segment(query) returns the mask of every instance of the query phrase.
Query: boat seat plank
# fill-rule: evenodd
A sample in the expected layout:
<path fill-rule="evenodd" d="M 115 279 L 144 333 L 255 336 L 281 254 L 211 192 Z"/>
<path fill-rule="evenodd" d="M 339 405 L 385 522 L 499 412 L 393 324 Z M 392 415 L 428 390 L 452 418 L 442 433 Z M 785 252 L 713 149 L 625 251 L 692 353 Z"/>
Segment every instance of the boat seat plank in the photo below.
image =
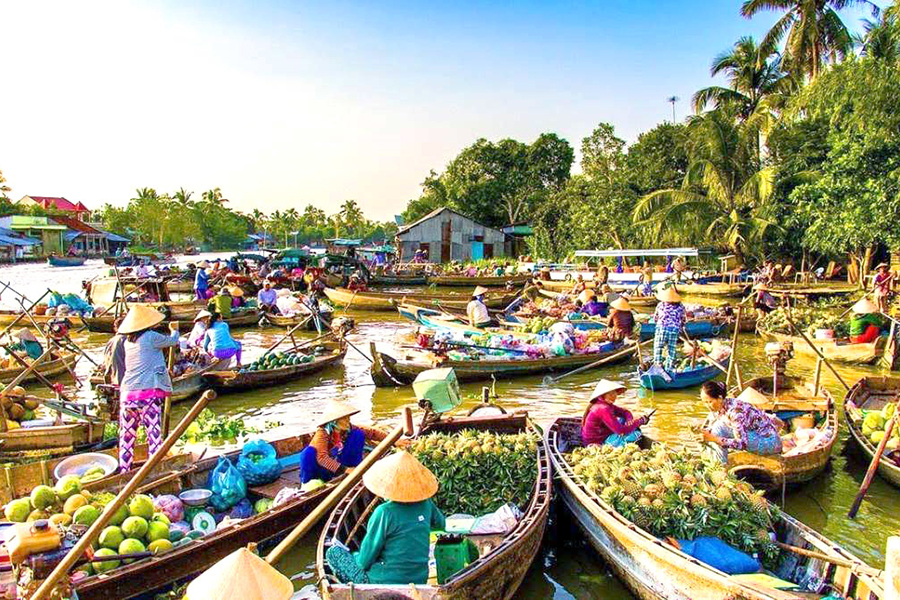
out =
<path fill-rule="evenodd" d="M 281 490 L 288 487 L 292 487 L 299 488 L 302 484 L 300 480 L 300 473 L 299 468 L 294 468 L 281 473 L 278 479 L 271 483 L 258 486 L 250 486 L 249 489 L 253 493 L 266 498 L 274 499 Z"/>

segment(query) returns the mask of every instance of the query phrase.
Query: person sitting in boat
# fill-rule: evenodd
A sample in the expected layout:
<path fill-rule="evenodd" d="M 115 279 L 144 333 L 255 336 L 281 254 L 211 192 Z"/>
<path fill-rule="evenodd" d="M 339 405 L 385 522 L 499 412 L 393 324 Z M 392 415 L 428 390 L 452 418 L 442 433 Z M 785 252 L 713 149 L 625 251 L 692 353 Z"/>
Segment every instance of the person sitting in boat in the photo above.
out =
<path fill-rule="evenodd" d="M 593 290 L 586 290 L 579 295 L 579 299 L 583 302 L 582 312 L 590 317 L 596 316 L 604 318 L 608 316 L 608 305 L 598 301 L 596 294 Z"/>
<path fill-rule="evenodd" d="M 468 303 L 466 311 L 470 326 L 480 328 L 491 326 L 496 324 L 491 318 L 487 307 L 484 301 L 484 295 L 489 291 L 482 286 L 477 286 L 473 292 L 471 301 Z"/>
<path fill-rule="evenodd" d="M 876 274 L 873 280 L 873 288 L 874 298 L 880 312 L 888 312 L 888 300 L 892 290 L 894 275 L 890 272 L 888 263 L 882 262 L 876 266 Z"/>
<path fill-rule="evenodd" d="M 193 327 L 187 338 L 186 342 L 187 348 L 194 348 L 201 347 L 204 341 L 205 335 L 210 325 L 212 313 L 206 310 L 202 310 L 195 316 Z"/>
<path fill-rule="evenodd" d="M 579 294 L 586 290 L 586 284 L 582 275 L 580 273 L 575 277 L 575 282 L 572 289 L 572 294 Z"/>
<path fill-rule="evenodd" d="M 654 314 L 655 332 L 654 339 L 653 362 L 668 371 L 673 371 L 677 363 L 678 355 L 678 341 L 686 319 L 686 314 L 681 297 L 673 285 L 668 285 L 656 293 L 659 301 Z"/>
<path fill-rule="evenodd" d="M 260 290 L 257 295 L 257 300 L 260 310 L 269 312 L 276 311 L 277 292 L 273 289 L 269 280 L 266 280 L 263 285 L 263 289 Z"/>
<path fill-rule="evenodd" d="M 387 435 L 377 428 L 352 425 L 351 417 L 360 411 L 347 403 L 337 401 L 331 401 L 318 423 L 317 428 L 308 446 L 300 452 L 300 472 L 301 484 L 314 479 L 329 481 L 343 468 L 354 468 L 362 461 L 365 442 L 372 444 L 382 441 Z"/>
<path fill-rule="evenodd" d="M 600 265 L 596 271 L 595 280 L 598 286 L 602 286 L 607 284 L 609 275 L 609 268 L 605 265 Z"/>
<path fill-rule="evenodd" d="M 541 291 L 543 288 L 543 284 L 538 280 L 534 278 L 528 280 L 522 294 L 526 298 L 531 301 L 534 301 L 541 297 Z"/>
<path fill-rule="evenodd" d="M 512 263 L 507 263 L 504 270 L 506 276 L 514 276 L 516 273 L 516 266 Z"/>
<path fill-rule="evenodd" d="M 643 297 L 652 296 L 652 271 L 649 267 L 644 269 L 639 277 L 639 282 L 635 290 L 638 295 Z"/>
<path fill-rule="evenodd" d="M 608 329 L 607 338 L 612 341 L 620 341 L 632 335 L 635 327 L 635 322 L 634 314 L 631 307 L 626 298 L 622 297 L 618 297 L 609 304 L 611 310 L 607 322 Z"/>
<path fill-rule="evenodd" d="M 396 585 L 423 585 L 428 582 L 430 537 L 432 530 L 440 531 L 446 527 L 445 518 L 432 499 L 440 485 L 433 474 L 412 455 L 403 450 L 378 461 L 363 475 L 363 483 L 368 490 L 385 501 L 377 506 L 366 524 L 366 531 L 357 553 L 352 553 L 345 547 L 333 545 L 326 552 L 326 560 L 333 573 L 342 583 Z"/>
<path fill-rule="evenodd" d="M 575 320 L 583 320 L 586 316 L 583 311 L 583 302 L 580 295 L 578 296 L 580 297 L 575 299 L 573 309 L 566 315 L 565 319 L 570 321 Z"/>
<path fill-rule="evenodd" d="M 223 285 L 218 290 L 215 296 L 212 297 L 209 302 L 207 308 L 210 312 L 218 314 L 223 318 L 226 319 L 231 317 L 232 310 L 232 298 L 227 287 Z"/>
<path fill-rule="evenodd" d="M 581 425 L 582 442 L 584 446 L 608 444 L 614 446 L 622 446 L 630 442 L 637 442 L 641 436 L 640 427 L 649 422 L 649 417 L 645 416 L 636 418 L 626 409 L 616 406 L 615 402 L 619 395 L 627 389 L 624 385 L 604 378 L 596 386 L 589 400 L 588 406 L 584 412 Z"/>
<path fill-rule="evenodd" d="M 545 266 L 540 269 L 539 276 L 540 281 L 551 281 L 551 271 L 549 267 Z"/>
<path fill-rule="evenodd" d="M 352 292 L 366 291 L 367 287 L 363 279 L 358 273 L 355 273 L 350 277 L 347 289 Z"/>
<path fill-rule="evenodd" d="M 207 300 L 209 297 L 208 293 L 209 285 L 209 275 L 207 271 L 209 264 L 207 261 L 201 261 L 197 266 L 194 282 L 194 291 L 198 300 Z"/>
<path fill-rule="evenodd" d="M 232 299 L 231 305 L 232 309 L 240 309 L 246 307 L 246 302 L 244 298 L 244 292 L 242 288 L 238 286 L 232 286 L 228 289 Z"/>
<path fill-rule="evenodd" d="M 21 328 L 13 335 L 19 341 L 9 346 L 9 350 L 24 352 L 31 360 L 35 360 L 43 354 L 44 350 L 41 344 L 33 333 L 26 328 Z"/>
<path fill-rule="evenodd" d="M 756 310 L 758 319 L 762 319 L 770 312 L 776 308 L 778 303 L 774 296 L 768 291 L 768 287 L 762 283 L 757 283 L 754 287 L 754 293 L 752 296 L 754 304 L 754 309 Z"/>
<path fill-rule="evenodd" d="M 495 264 L 493 271 L 493 275 L 497 277 L 501 277 L 504 275 L 504 271 L 503 267 L 499 264 L 497 264 L 496 266 Z"/>
<path fill-rule="evenodd" d="M 753 405 L 767 403 L 768 399 L 756 390 L 748 387 L 736 398 L 727 398 L 725 384 L 718 381 L 707 381 L 701 387 L 700 398 L 710 408 L 711 412 L 707 421 L 709 425 L 701 431 L 703 441 L 716 445 L 719 458 L 726 463 L 728 450 L 743 450 L 762 455 L 776 455 L 782 453 L 782 440 L 779 434 L 785 423 Z"/>
<path fill-rule="evenodd" d="M 230 333 L 230 329 L 227 323 L 223 321 L 221 315 L 217 313 L 213 313 L 209 318 L 209 326 L 204 335 L 202 345 L 205 352 L 217 359 L 223 360 L 227 360 L 233 357 L 236 359 L 236 368 L 241 368 L 241 359 L 242 347 L 241 343 L 233 338 Z"/>
<path fill-rule="evenodd" d="M 863 297 L 851 309 L 853 314 L 850 319 L 849 327 L 850 343 L 870 343 L 875 341 L 879 337 L 883 323 L 881 318 L 878 313 L 878 306 L 867 298 Z"/>

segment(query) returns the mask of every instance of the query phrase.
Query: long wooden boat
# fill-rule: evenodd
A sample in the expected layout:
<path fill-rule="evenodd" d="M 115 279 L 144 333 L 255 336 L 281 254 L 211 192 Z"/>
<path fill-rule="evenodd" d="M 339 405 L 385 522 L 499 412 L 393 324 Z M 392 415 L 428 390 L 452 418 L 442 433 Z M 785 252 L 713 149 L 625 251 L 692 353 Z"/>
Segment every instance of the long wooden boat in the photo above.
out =
<path fill-rule="evenodd" d="M 27 315 L 17 321 L 17 327 L 23 327 L 34 328 L 31 318 L 40 326 L 42 327 L 59 318 L 55 315 L 40 315 L 32 312 L 30 320 Z M 6 326 L 12 323 L 22 314 L 21 311 L 4 309 L 0 311 L 0 327 Z M 67 318 L 71 320 L 77 320 L 78 316 L 70 313 Z"/>
<path fill-rule="evenodd" d="M 556 420 L 546 431 L 547 446 L 559 484 L 557 488 L 560 497 L 589 541 L 617 576 L 639 599 L 648 600 L 799 600 L 823 597 L 816 594 L 781 591 L 745 582 L 696 560 L 628 520 L 586 486 L 574 471 L 565 454 L 581 444 L 580 418 L 563 417 Z M 832 541 L 786 514 L 780 512 L 779 541 L 829 556 L 841 562 L 849 562 L 854 568 L 835 565 L 784 552 L 775 574 L 782 578 L 790 577 L 791 573 L 809 570 L 845 597 L 854 600 L 879 600 L 885 598 L 882 581 L 861 572 L 867 565 Z"/>
<path fill-rule="evenodd" d="M 317 331 L 315 320 L 311 314 L 301 314 L 290 316 L 281 315 L 270 312 L 264 312 L 263 315 L 266 321 L 273 326 L 287 328 L 293 328 L 299 325 L 303 325 L 302 329 L 308 331 Z M 325 330 L 329 329 L 332 317 L 332 312 L 320 312 L 320 326 Z"/>
<path fill-rule="evenodd" d="M 838 296 L 853 294 L 860 290 L 859 286 L 855 284 L 845 284 L 833 282 L 819 284 L 800 284 L 778 283 L 767 286 L 769 293 L 775 296 L 801 299 L 805 299 L 817 297 Z"/>
<path fill-rule="evenodd" d="M 503 536 L 468 536 L 480 550 L 482 556 L 441 584 L 411 585 L 342 584 L 334 582 L 324 558 L 325 551 L 336 539 L 355 550 L 361 542 L 366 530 L 364 525 L 377 498 L 360 483 L 342 499 L 331 514 L 319 539 L 316 566 L 323 597 L 333 600 L 375 600 L 381 598 L 413 598 L 421 600 L 444 600 L 468 598 L 483 600 L 505 600 L 513 597 L 538 553 L 547 523 L 552 496 L 552 472 L 545 445 L 540 442 L 536 456 L 536 476 L 532 494 L 523 510 L 524 515 L 510 532 Z M 471 429 L 501 433 L 537 432 L 525 413 L 485 417 L 471 416 L 439 421 L 423 429 L 420 433 L 449 432 Z"/>
<path fill-rule="evenodd" d="M 700 365 L 702 360 L 698 359 L 698 364 L 696 368 L 684 371 L 668 372 L 669 380 L 660 374 L 645 372 L 640 372 L 640 386 L 653 391 L 661 390 L 678 389 L 699 386 L 723 373 L 717 366 L 710 364 Z M 730 357 L 720 362 L 727 370 Z"/>
<path fill-rule="evenodd" d="M 454 368 L 459 381 L 475 381 L 493 378 L 506 378 L 545 373 L 561 370 L 569 370 L 587 365 L 601 359 L 611 357 L 625 349 L 623 345 L 616 345 L 614 349 L 603 353 L 578 354 L 545 358 L 499 359 L 494 357 L 477 360 L 453 360 L 426 350 L 403 350 L 403 354 L 396 358 L 377 350 L 373 342 L 370 346 L 373 362 L 370 369 L 375 386 L 386 387 L 411 384 L 418 374 L 431 368 Z M 614 364 L 628 361 L 633 358 L 633 352 L 622 355 L 606 364 Z"/>
<path fill-rule="evenodd" d="M 659 300 L 654 296 L 626 296 L 629 303 L 633 308 L 650 308 L 655 307 Z M 557 292 L 545 289 L 540 291 L 540 294 L 546 297 L 554 299 L 558 298 L 561 295 L 569 295 L 562 292 Z"/>
<path fill-rule="evenodd" d="M 398 302 L 414 302 L 418 304 L 433 304 L 453 307 L 464 308 L 472 298 L 468 294 L 433 293 L 377 292 L 369 291 L 362 291 L 354 292 L 344 288 L 326 288 L 325 293 L 329 300 L 340 306 L 347 306 L 364 310 L 375 310 L 394 311 Z M 516 298 L 516 294 L 500 292 L 485 295 L 485 304 L 490 308 L 501 308 L 506 306 Z"/>
<path fill-rule="evenodd" d="M 166 282 L 166 287 L 169 293 L 189 293 L 193 292 L 193 288 L 194 282 L 189 279 L 171 279 Z"/>
<path fill-rule="evenodd" d="M 37 366 L 35 370 L 46 378 L 52 378 L 67 374 L 73 368 L 80 355 L 73 353 L 61 353 L 54 358 L 49 360 L 46 359 Z M 21 373 L 26 369 L 24 367 L 19 366 L 0 370 L 0 383 L 8 383 L 12 381 Z M 39 378 L 32 372 L 23 379 L 22 382 L 28 382 L 35 381 Z"/>
<path fill-rule="evenodd" d="M 680 293 L 689 296 L 732 297 L 742 297 L 750 290 L 751 284 L 747 283 L 708 282 L 702 283 L 689 281 L 677 284 L 677 288 Z"/>
<path fill-rule="evenodd" d="M 54 267 L 70 267 L 83 266 L 86 260 L 86 257 L 65 256 L 56 256 L 50 255 L 47 260 L 48 265 Z"/>
<path fill-rule="evenodd" d="M 838 412 L 833 398 L 828 390 L 821 385 L 817 395 L 811 380 L 787 376 L 779 380 L 777 392 L 773 397 L 773 377 L 754 378 L 744 383 L 744 387 L 754 388 L 769 399 L 768 403 L 756 406 L 770 413 L 782 411 L 803 411 L 816 417 L 815 429 L 821 436 L 821 440 L 814 447 L 801 451 L 788 450 L 779 456 L 766 456 L 744 451 L 728 451 L 728 468 L 733 472 L 740 472 L 742 478 L 750 479 L 757 487 L 780 488 L 783 484 L 792 485 L 805 483 L 820 474 L 827 466 L 834 444 L 838 437 Z M 734 395 L 738 394 L 739 390 L 734 390 Z"/>
<path fill-rule="evenodd" d="M 489 332 L 524 338 L 534 338 L 533 334 L 516 330 L 513 323 L 513 327 L 508 327 L 503 323 L 498 327 L 478 328 L 470 326 L 463 316 L 405 303 L 396 306 L 400 315 L 432 329 L 444 329 L 461 332 L 467 335 L 479 335 Z"/>
<path fill-rule="evenodd" d="M 323 500 L 342 479 L 342 474 L 322 487 L 291 499 L 281 505 L 214 532 L 194 542 L 175 548 L 169 552 L 121 566 L 111 571 L 79 580 L 74 586 L 80 600 L 103 600 L 132 598 L 167 586 L 174 582 L 199 574 L 235 550 L 252 542 L 262 542 L 280 534 L 294 526 Z M 161 480 L 144 488 L 141 493 L 160 494 L 177 494 L 181 491 L 207 487 L 207 479 L 220 458 L 214 456 L 197 460 L 175 476 Z M 262 498 L 274 498 L 281 489 L 288 487 L 300 488 L 299 471 L 297 467 L 283 472 L 276 482 L 262 486 L 248 486 L 248 498 L 253 502 Z M 296 454 L 306 447 L 311 439 L 311 433 L 271 441 L 279 457 Z M 234 461 L 240 453 L 238 450 L 225 455 Z"/>
<path fill-rule="evenodd" d="M 367 284 L 371 285 L 427 285 L 428 276 L 424 273 L 412 274 L 384 275 L 372 275 L 369 279 Z"/>
<path fill-rule="evenodd" d="M 876 452 L 876 446 L 862 432 L 861 410 L 879 410 L 889 403 L 895 403 L 900 392 L 900 378 L 892 377 L 863 377 L 855 383 L 847 393 L 844 406 L 852 441 L 866 459 L 867 464 L 871 462 Z M 878 474 L 896 486 L 900 487 L 900 465 L 883 455 L 880 459 L 878 466 Z"/>
<path fill-rule="evenodd" d="M 241 309 L 232 312 L 232 316 L 223 320 L 232 328 L 256 326 L 263 314 L 257 309 Z M 82 318 L 87 329 L 92 332 L 113 333 L 116 316 L 111 312 L 98 316 L 86 316 Z M 194 326 L 193 320 L 202 308 L 198 306 L 194 314 L 184 318 L 168 318 L 162 323 L 166 324 L 173 321 L 178 321 L 180 332 L 189 332 Z"/>
<path fill-rule="evenodd" d="M 850 364 L 871 364 L 877 361 L 883 354 L 886 342 L 886 336 L 881 335 L 872 343 L 849 343 L 844 340 L 822 340 L 810 338 L 810 340 L 827 360 Z M 817 354 L 802 337 L 774 332 L 758 327 L 757 331 L 765 340 L 783 342 L 788 341 L 792 342 L 795 351 L 810 357 L 817 358 Z"/>
<path fill-rule="evenodd" d="M 203 374 L 203 379 L 212 387 L 221 392 L 226 392 L 267 387 L 298 379 L 332 366 L 336 366 L 342 362 L 346 352 L 346 347 L 344 343 L 327 341 L 320 344 L 326 351 L 321 354 L 313 354 L 314 358 L 309 362 L 272 369 L 256 371 L 238 370 L 230 370 L 210 371 Z M 289 350 L 286 354 L 295 353 Z"/>
<path fill-rule="evenodd" d="M 428 284 L 433 285 L 441 286 L 468 287 L 480 286 L 489 287 L 498 287 L 505 286 L 509 283 L 516 285 L 522 285 L 532 276 L 525 274 L 519 274 L 508 276 L 480 276 L 472 277 L 465 275 L 433 275 L 428 277 Z"/>

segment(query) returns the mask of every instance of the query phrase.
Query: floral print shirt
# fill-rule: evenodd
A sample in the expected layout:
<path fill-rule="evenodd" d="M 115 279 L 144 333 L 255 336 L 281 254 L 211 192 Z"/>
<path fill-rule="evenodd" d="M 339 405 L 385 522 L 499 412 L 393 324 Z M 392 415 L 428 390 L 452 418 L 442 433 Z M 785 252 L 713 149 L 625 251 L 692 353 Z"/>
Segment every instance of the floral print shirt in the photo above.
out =
<path fill-rule="evenodd" d="M 778 431 L 772 418 L 763 411 L 746 402 L 733 398 L 726 398 L 723 405 L 723 410 L 735 433 L 734 439 L 723 438 L 720 444 L 724 447 L 737 450 L 747 449 L 748 444 L 748 434 L 754 432 L 763 439 L 778 435 Z"/>
<path fill-rule="evenodd" d="M 685 321 L 685 309 L 682 303 L 678 302 L 659 302 L 655 310 L 654 317 L 654 321 L 657 327 L 672 328 L 680 330 L 683 326 Z"/>

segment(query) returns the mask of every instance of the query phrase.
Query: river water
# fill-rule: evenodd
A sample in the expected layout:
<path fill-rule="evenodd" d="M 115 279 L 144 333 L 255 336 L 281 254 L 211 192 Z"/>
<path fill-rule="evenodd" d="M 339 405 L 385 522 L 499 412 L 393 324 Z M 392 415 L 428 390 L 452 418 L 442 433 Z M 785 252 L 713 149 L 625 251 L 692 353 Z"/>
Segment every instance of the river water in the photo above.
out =
<path fill-rule="evenodd" d="M 313 377 L 274 388 L 225 396 L 209 405 L 217 413 L 243 417 L 247 425 L 266 430 L 265 437 L 282 437 L 309 429 L 328 401 L 335 398 L 351 403 L 362 411 L 354 420 L 387 424 L 398 419 L 400 407 L 416 404 L 411 387 L 391 389 L 373 387 L 368 371 L 369 360 L 351 348 L 342 367 L 327 370 Z M 812 482 L 786 494 L 784 510 L 873 565 L 883 569 L 886 538 L 900 531 L 900 493 L 877 476 L 855 520 L 845 518 L 868 464 L 852 451 L 844 424 L 828 470 Z M 658 409 L 647 431 L 658 439 L 687 443 L 696 442 L 690 426 L 701 421 L 706 413 L 694 390 L 650 393 L 640 389 L 634 363 L 603 368 L 567 378 L 552 387 L 544 386 L 539 376 L 497 382 L 496 391 L 504 408 L 525 409 L 541 423 L 558 416 L 580 414 L 594 383 L 601 377 L 619 379 L 630 387 L 620 404 L 639 414 Z M 548 530 L 544 547 L 516 597 L 523 598 L 592 598 L 615 599 L 632 597 L 562 515 L 558 515 Z M 0 280 L 33 300 L 49 288 L 61 292 L 80 292 L 82 280 L 92 278 L 108 269 L 99 261 L 90 261 L 80 268 L 52 268 L 40 263 L 0 268 Z M 387 348 L 397 333 L 414 327 L 393 313 L 352 311 L 348 313 L 359 325 L 349 339 L 365 354 L 371 341 Z M 316 598 L 314 568 L 316 535 L 309 535 L 279 567 L 294 581 L 302 597 Z M 740 336 L 737 354 L 743 379 L 771 374 L 764 358 L 762 340 L 752 335 Z M 251 361 L 284 330 L 249 328 L 233 332 L 243 341 L 245 362 Z M 101 334 L 76 334 L 75 339 L 96 361 L 108 336 Z M 878 373 L 877 368 L 836 366 L 845 381 L 851 384 L 861 376 Z M 811 377 L 815 362 L 797 356 L 789 365 L 789 373 Z M 844 387 L 825 369 L 822 380 L 841 406 Z M 475 405 L 483 384 L 462 384 L 465 406 Z M 0 293 L 0 307 L 17 308 L 15 295 L 8 290 Z M 80 376 L 89 374 L 92 365 L 83 359 L 76 368 Z M 189 402 L 176 405 L 175 419 L 186 412 Z M 89 389 L 78 393 L 87 402 L 93 397 Z M 210 253 L 190 260 L 216 257 Z"/>

